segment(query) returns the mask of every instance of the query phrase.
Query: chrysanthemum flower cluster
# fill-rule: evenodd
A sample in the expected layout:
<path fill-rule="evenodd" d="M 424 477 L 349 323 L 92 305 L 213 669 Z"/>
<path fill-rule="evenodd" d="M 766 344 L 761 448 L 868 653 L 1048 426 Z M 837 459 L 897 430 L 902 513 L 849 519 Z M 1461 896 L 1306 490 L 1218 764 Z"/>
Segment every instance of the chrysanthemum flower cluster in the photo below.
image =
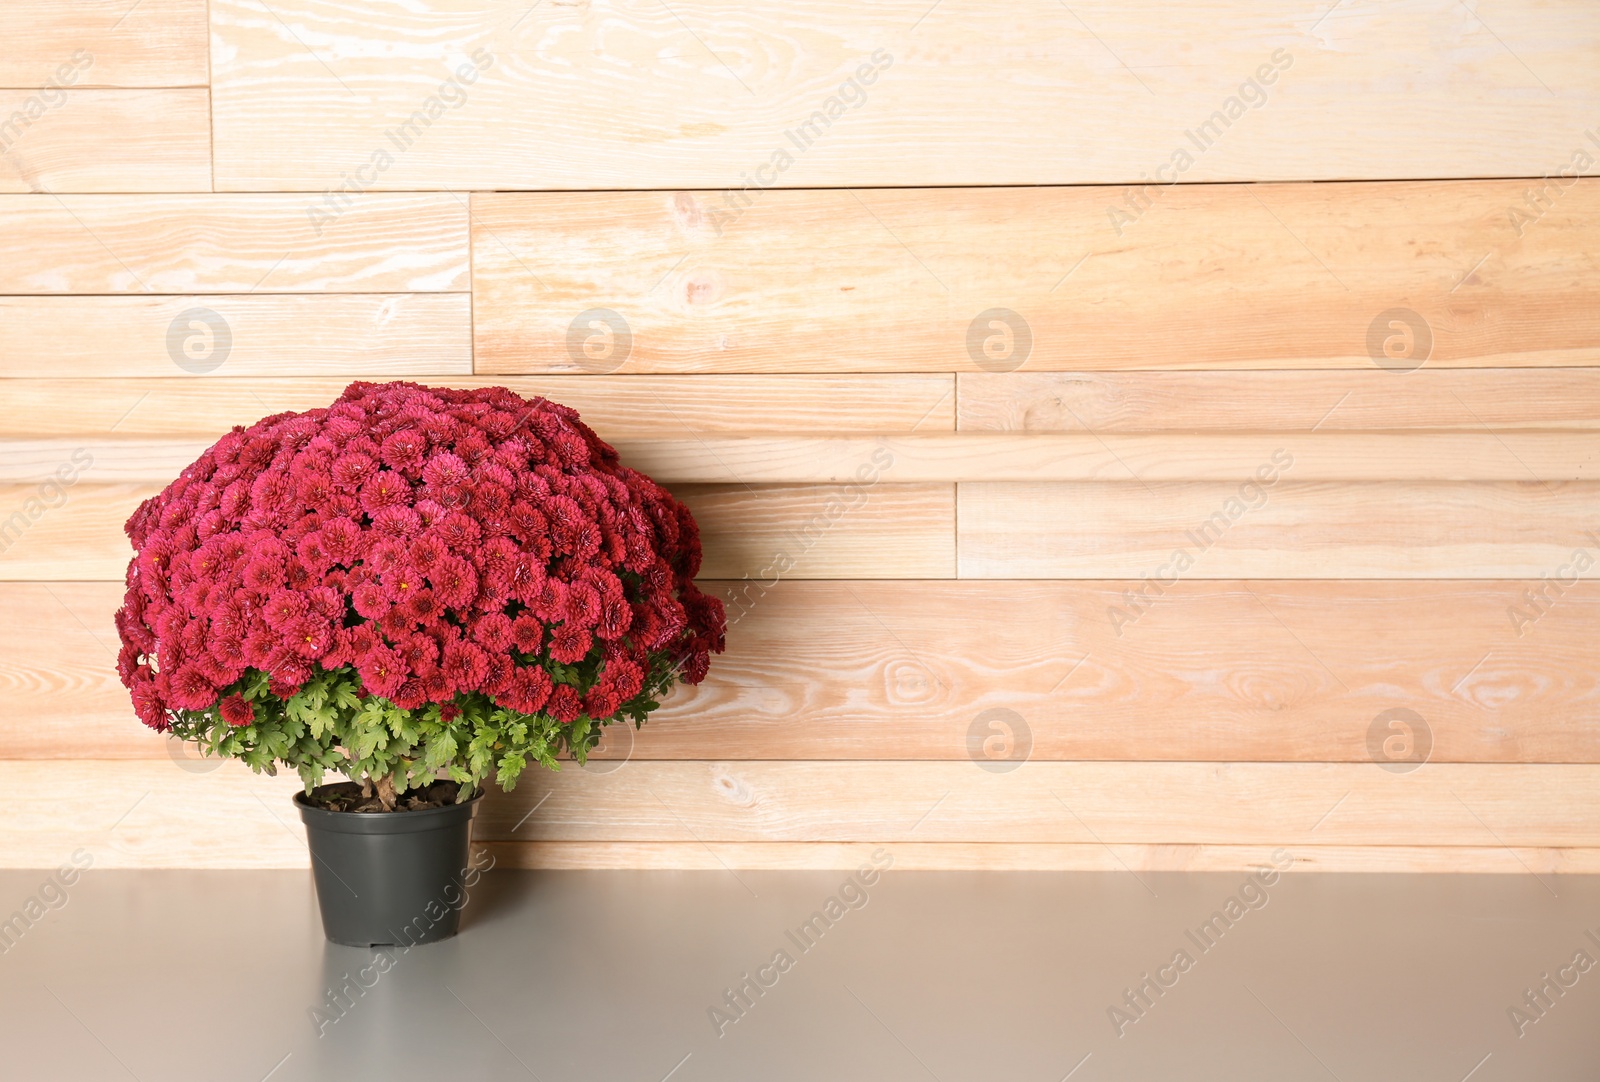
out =
<path fill-rule="evenodd" d="M 117 625 L 123 643 L 118 667 L 141 721 L 270 771 L 278 760 L 300 768 L 309 788 L 326 767 L 373 779 L 393 775 L 400 788 L 445 776 L 471 787 L 495 766 L 507 785 L 530 756 L 551 765 L 563 749 L 582 759 L 604 724 L 625 716 L 638 723 L 676 679 L 698 684 L 724 640 L 723 605 L 695 588 L 701 548 L 690 512 L 650 479 L 630 468 L 567 407 L 500 388 L 451 390 L 396 383 L 355 383 L 328 409 L 275 415 L 224 436 L 162 493 L 142 503 L 125 527 L 135 549 Z"/>

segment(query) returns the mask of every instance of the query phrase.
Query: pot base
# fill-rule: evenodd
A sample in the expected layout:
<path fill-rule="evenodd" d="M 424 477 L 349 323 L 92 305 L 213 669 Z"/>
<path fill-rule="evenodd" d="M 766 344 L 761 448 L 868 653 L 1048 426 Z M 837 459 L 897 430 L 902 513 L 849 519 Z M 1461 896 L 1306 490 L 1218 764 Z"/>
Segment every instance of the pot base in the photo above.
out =
<path fill-rule="evenodd" d="M 466 877 L 472 824 L 482 792 L 463 803 L 415 811 L 380 813 L 335 812 L 311 806 L 297 793 L 294 800 L 306 828 L 315 885 L 326 938 L 335 943 L 356 947 L 407 946 L 449 938 L 459 931 L 460 913 L 467 900 Z"/>

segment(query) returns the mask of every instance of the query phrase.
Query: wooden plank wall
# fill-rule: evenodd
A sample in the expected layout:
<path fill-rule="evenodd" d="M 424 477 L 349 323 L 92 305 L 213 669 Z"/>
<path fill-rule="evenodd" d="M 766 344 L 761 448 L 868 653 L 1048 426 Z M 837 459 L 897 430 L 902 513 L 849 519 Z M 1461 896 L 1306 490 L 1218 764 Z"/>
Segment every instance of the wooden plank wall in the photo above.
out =
<path fill-rule="evenodd" d="M 1306 868 L 1517 872 L 1600 871 L 1600 590 L 1600 179 L 1600 11 L 1578 0 L 1351 0 L 1269 12 L 1245 2 L 1078 4 L 1011 19 L 971 4 L 503 5 L 464 0 L 381 6 L 345 0 L 11 0 L 0 11 L 0 565 L 0 785 L 29 799 L 0 833 L 0 865 L 47 866 L 88 845 L 101 866 L 302 867 L 307 856 L 286 798 L 294 783 L 194 758 L 136 724 L 113 670 L 126 515 L 230 425 L 329 402 L 353 378 L 505 385 L 564 401 L 694 508 L 706 539 L 705 573 L 730 606 L 729 652 L 637 735 L 614 731 L 590 768 L 536 774 L 488 805 L 478 831 L 506 863 L 534 867 L 837 867 L 884 843 L 906 868 L 1240 868 L 1284 847 Z"/>

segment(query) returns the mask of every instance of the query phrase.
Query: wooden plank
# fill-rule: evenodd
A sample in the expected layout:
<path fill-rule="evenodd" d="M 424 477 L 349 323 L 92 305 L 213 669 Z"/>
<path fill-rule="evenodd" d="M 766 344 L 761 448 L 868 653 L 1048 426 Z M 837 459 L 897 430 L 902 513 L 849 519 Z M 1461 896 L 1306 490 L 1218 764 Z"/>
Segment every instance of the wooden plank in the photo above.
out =
<path fill-rule="evenodd" d="M 1225 578 L 1538 578 L 1571 561 L 1575 550 L 1597 544 L 1590 532 L 1600 527 L 1594 504 L 1600 492 L 1593 482 L 1542 483 L 1393 481 L 1352 483 L 1287 481 L 1280 472 L 1276 483 L 1265 489 L 1246 476 L 1238 483 L 1193 482 L 977 483 L 958 486 L 960 578 Z"/>
<path fill-rule="evenodd" d="M 988 760 L 982 740 L 1000 733 L 989 710 L 1012 710 L 1013 745 L 992 753 L 1021 760 L 1388 761 L 1385 710 L 1411 708 L 1428 762 L 1600 762 L 1593 720 L 1600 703 L 1600 682 L 1590 661 L 1600 602 L 1586 579 L 1574 589 L 1523 582 L 1192 582 L 1156 600 L 1131 622 L 1112 620 L 1138 582 L 866 582 L 708 583 L 728 604 L 731 632 L 704 685 L 678 690 L 642 730 L 611 729 L 599 752 L 607 770 L 648 760 Z M 121 583 L 0 583 L 0 609 L 12 615 L 0 628 L 0 758 L 165 758 L 174 750 L 136 721 L 115 672 L 112 614 L 122 599 Z M 1542 614 L 1522 595 L 1545 588 Z"/>
<path fill-rule="evenodd" d="M 348 210 L 334 222 L 312 220 L 304 195 L 73 195 L 47 199 L 23 195 L 0 196 L 0 230 L 7 236 L 9 258 L 0 264 L 0 294 L 435 292 L 467 289 L 468 262 L 467 213 L 464 203 L 448 193 L 389 195 L 370 193 L 353 199 Z"/>
<path fill-rule="evenodd" d="M 834 483 L 852 480 L 861 462 L 884 463 L 876 472 L 894 482 L 1049 480 L 1073 481 L 1142 479 L 1147 481 L 1230 480 L 1250 476 L 1262 460 L 1268 442 L 1260 434 L 968 434 L 822 438 L 743 436 L 630 440 L 617 445 L 629 462 L 661 481 L 712 481 Z M 1343 433 L 1283 435 L 1270 442 L 1292 457 L 1296 480 L 1589 480 L 1600 477 L 1600 437 L 1578 432 L 1479 432 L 1464 433 Z"/>
<path fill-rule="evenodd" d="M 902 841 L 1280 845 L 1464 845 L 1595 846 L 1600 840 L 1600 765 L 1440 764 L 1400 776 L 1366 764 L 1031 763 L 1013 773 L 994 773 L 961 762 L 741 762 L 639 763 L 608 773 L 571 770 L 527 774 L 513 794 L 491 793 L 477 823 L 479 840 L 508 840 L 516 823 L 542 798 L 549 797 L 516 833 L 533 841 Z"/>
<path fill-rule="evenodd" d="M 670 490 L 690 508 L 700 528 L 705 553 L 701 573 L 708 578 L 810 579 L 899 578 L 953 578 L 955 574 L 954 485 L 867 484 L 863 485 L 794 486 L 784 485 L 673 485 Z"/>
<path fill-rule="evenodd" d="M 477 356 L 480 372 L 674 371 L 1071 371 L 1137 369 L 1356 369 L 1394 375 L 1414 368 L 1592 366 L 1600 362 L 1600 325 L 1586 253 L 1600 248 L 1600 179 L 1573 181 L 1530 222 L 1526 181 L 1455 181 L 1400 184 L 1186 185 L 1170 190 L 1133 226 L 1110 227 L 1104 188 L 769 191 L 733 225 L 717 222 L 710 193 L 487 194 L 474 197 Z M 596 308 L 616 313 L 614 332 L 593 331 Z M 583 351 L 613 350 L 597 361 Z"/>
<path fill-rule="evenodd" d="M 142 0 L 137 5 L 121 0 L 8 0 L 0 6 L 0 38 L 7 46 L 0 58 L 0 87 L 42 88 L 54 84 L 102 87 L 194 87 L 208 84 L 206 0 Z"/>
<path fill-rule="evenodd" d="M 894 437 L 724 436 L 678 437 L 672 437 L 617 440 L 616 447 L 625 462 L 663 483 L 847 483 L 866 463 L 873 478 L 898 482 L 1077 481 L 1137 478 L 1147 481 L 1226 481 L 1249 476 L 1262 459 L 1262 435 L 1176 434 L 956 434 Z M 1583 432 L 1369 433 L 1287 434 L 1273 441 L 1292 458 L 1298 481 L 1436 480 L 1451 481 L 1564 481 L 1600 479 L 1600 435 Z M 0 439 L 0 484 L 45 481 L 64 456 L 80 446 L 94 453 L 101 481 L 167 481 L 209 446 L 211 438 L 129 438 L 116 432 L 41 439 Z"/>
<path fill-rule="evenodd" d="M 121 389 L 111 397 L 131 411 L 138 402 L 148 419 L 158 416 L 158 403 L 140 402 L 143 378 L 180 377 L 192 387 L 200 376 L 338 376 L 340 390 L 352 379 L 471 372 L 471 302 L 466 294 L 346 294 L 256 295 L 0 297 L 0 375 L 52 381 L 59 410 L 81 419 L 74 432 L 126 432 L 115 417 L 102 426 L 85 421 L 86 398 L 95 387 L 75 377 L 96 377 Z M 169 412 L 164 421 L 180 430 L 187 424 L 203 424 L 218 434 L 228 426 L 203 403 L 203 391 L 190 391 L 185 402 L 200 411 L 188 419 Z M 3 384 L 8 404 L 22 405 L 29 392 L 9 382 Z M 251 399 L 254 419 L 272 412 L 262 401 Z M 336 390 L 321 402 L 326 405 L 339 395 Z"/>
<path fill-rule="evenodd" d="M 605 758 L 970 759 L 984 755 L 983 739 L 1000 732 L 985 711 L 1013 710 L 1014 744 L 1002 754 L 1039 760 L 1368 761 L 1385 754 L 1380 713 L 1400 706 L 1421 714 L 1433 762 L 1600 762 L 1593 721 L 1600 698 L 1600 683 L 1586 660 L 1600 616 L 1600 600 L 1585 577 L 1574 583 L 1485 582 L 1187 581 L 1159 596 L 1139 582 L 729 583 L 720 587 L 731 620 L 727 653 L 715 660 L 708 683 L 676 693 L 659 716 L 633 738 L 621 730 L 606 741 Z"/>
<path fill-rule="evenodd" d="M 361 181 L 393 188 L 721 188 L 762 187 L 1137 183 L 1148 177 L 1189 181 L 1535 175 L 1569 162 L 1593 116 L 1600 80 L 1590 61 L 1600 43 L 1600 18 L 1581 0 L 1487 0 L 1471 9 L 1446 0 L 1330 11 L 1325 4 L 1279 11 L 1236 0 L 1187 5 L 1105 4 L 1041 7 L 1024 20 L 997 20 L 985 9 L 902 0 L 889 4 L 678 1 L 669 7 L 608 2 L 516 12 L 478 0 L 441 0 L 373 9 L 347 0 L 274 0 L 270 13 L 252 0 L 213 0 L 219 179 L 226 187 L 324 189 L 389 147 L 392 161 Z M 387 133 L 437 95 L 434 123 L 391 145 Z M 445 82 L 476 54 L 465 85 Z M 1398 72 L 1426 71 L 1429 78 L 1396 85 Z"/>
<path fill-rule="evenodd" d="M 526 396 L 540 395 L 573 407 L 604 437 L 614 440 L 688 431 L 704 436 L 754 431 L 769 433 L 950 431 L 954 426 L 954 383 L 949 375 L 832 376 L 821 375 L 613 376 L 602 379 L 459 376 L 399 366 L 383 375 L 405 375 L 423 384 L 456 387 L 508 386 Z M 341 376 L 200 381 L 183 376 L 132 381 L 122 378 L 14 378 L 1 385 L 8 409 L 0 414 L 0 433 L 7 437 L 55 437 L 114 430 L 124 436 L 215 436 L 234 424 L 248 424 L 269 413 L 325 407 L 340 395 L 350 380 Z M 0 346 L 0 364 L 19 365 L 27 360 L 16 347 Z M 20 318 L 14 314 L 27 302 L 10 300 L 8 316 L 0 320 L 0 337 Z M 276 345 L 271 357 L 293 356 L 295 341 Z M 53 373 L 83 371 L 83 361 L 52 368 Z M 71 331 L 71 325 L 56 328 L 54 343 Z M 318 356 L 329 347 L 326 332 L 319 337 Z M 217 370 L 220 376 L 234 373 L 231 366 Z M 207 298 L 211 307 L 226 298 Z"/>
<path fill-rule="evenodd" d="M 1249 871 L 1291 859 L 1290 871 L 1382 873 L 1554 875 L 1600 873 L 1600 849 L 1448 846 L 1296 846 L 1292 852 L 1272 846 L 997 843 L 897 843 L 735 842 L 708 846 L 695 842 L 500 842 L 485 843 L 498 868 L 554 870 L 628 868 L 710 871 L 741 870 L 853 870 L 871 862 L 874 855 L 891 854 L 895 871 L 1077 871 L 1123 873 Z"/>
<path fill-rule="evenodd" d="M 1034 764 L 1012 775 L 989 774 L 962 763 L 852 763 L 655 763 L 601 775 L 575 770 L 530 772 L 511 795 L 491 790 L 473 828 L 477 842 L 506 841 L 525 815 L 516 839 L 534 842 L 629 843 L 705 844 L 798 842 L 863 843 L 888 847 L 914 843 L 1181 846 L 1249 847 L 1252 851 L 1353 846 L 1460 847 L 1488 867 L 1496 847 L 1512 863 L 1527 850 L 1597 849 L 1600 766 L 1442 765 L 1398 778 L 1367 765 L 1154 763 Z M 299 779 L 255 777 L 236 763 L 199 775 L 170 762 L 81 762 L 0 762 L 0 784 L 26 794 L 0 838 L 0 866 L 50 866 L 81 846 L 94 852 L 96 867 L 303 867 L 303 833 L 289 801 Z M 1535 858 L 1560 868 L 1561 853 L 1545 853 Z"/>
<path fill-rule="evenodd" d="M 60 103 L 37 117 L 29 118 L 29 101 L 37 92 L 22 90 L 0 90 L 0 192 L 210 192 L 211 184 L 209 92 L 203 88 L 178 89 L 118 90 L 78 89 L 63 91 Z"/>
<path fill-rule="evenodd" d="M 116 658 L 120 643 L 112 619 L 124 591 L 117 583 L 7 583 L 0 584 L 0 596 L 8 619 L 0 623 L 0 689 L 5 690 L 0 711 L 0 760 L 22 758 L 75 758 L 88 752 L 100 758 L 168 758 L 168 740 L 139 723 L 132 715 L 128 695 L 116 675 Z"/>
<path fill-rule="evenodd" d="M 1146 431 L 1364 431 L 1438 429 L 1472 431 L 1513 428 L 1600 429 L 1600 368 L 1504 369 L 1422 369 L 1406 374 L 1377 370 L 1160 372 L 1156 371 L 967 373 L 959 374 L 959 427 L 964 431 L 1055 432 L 1089 431 L 1103 434 Z"/>
<path fill-rule="evenodd" d="M 44 485 L 0 486 L 0 581 L 55 580 L 122 580 L 133 553 L 122 527 L 141 501 L 160 491 L 160 486 L 93 484 L 93 463 L 80 458 L 75 464 L 70 457 L 60 463 L 74 480 L 70 487 Z"/>
<path fill-rule="evenodd" d="M 28 787 L 27 807 L 8 817 L 6 830 L 0 838 L 0 866 L 23 867 L 56 866 L 81 847 L 93 855 L 95 868 L 264 868 L 303 867 L 309 864 L 302 825 L 290 799 L 300 785 L 298 776 L 282 774 L 275 778 L 257 776 L 236 762 L 223 763 L 218 770 L 203 773 L 185 770 L 173 762 L 114 763 L 83 760 L 70 764 L 0 762 L 0 779 Z"/>
<path fill-rule="evenodd" d="M 929 578 L 954 576 L 953 486 L 881 484 L 849 492 L 840 486 L 674 486 L 674 492 L 691 507 L 701 528 L 705 553 L 702 574 L 709 578 L 739 578 L 745 575 L 790 578 Z M 122 580 L 131 552 L 121 526 L 141 501 L 159 492 L 161 485 L 101 483 L 92 464 L 78 471 L 76 483 L 61 494 L 34 486 L 0 485 L 0 523 L 17 521 L 0 554 L 0 581 Z"/>

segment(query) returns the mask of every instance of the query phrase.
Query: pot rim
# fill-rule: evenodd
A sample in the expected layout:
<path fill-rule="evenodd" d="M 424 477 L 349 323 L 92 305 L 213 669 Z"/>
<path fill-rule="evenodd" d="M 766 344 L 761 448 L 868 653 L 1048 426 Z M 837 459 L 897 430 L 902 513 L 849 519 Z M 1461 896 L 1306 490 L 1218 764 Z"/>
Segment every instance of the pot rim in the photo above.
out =
<path fill-rule="evenodd" d="M 481 788 L 464 802 L 426 809 L 390 812 L 371 812 L 337 811 L 312 806 L 305 802 L 304 791 L 296 791 L 291 797 L 307 828 L 353 834 L 402 834 L 454 828 L 475 817 L 485 790 Z"/>

